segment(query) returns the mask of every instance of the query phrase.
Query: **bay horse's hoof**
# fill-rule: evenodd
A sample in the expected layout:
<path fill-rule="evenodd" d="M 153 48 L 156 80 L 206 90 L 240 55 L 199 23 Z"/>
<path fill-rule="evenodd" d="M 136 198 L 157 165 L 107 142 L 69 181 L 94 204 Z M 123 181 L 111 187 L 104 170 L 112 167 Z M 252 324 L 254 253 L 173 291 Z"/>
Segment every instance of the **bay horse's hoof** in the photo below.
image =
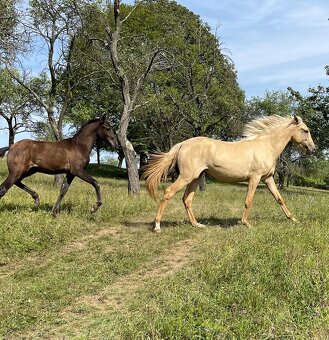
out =
<path fill-rule="evenodd" d="M 59 211 L 58 210 L 56 211 L 53 210 L 52 212 L 52 216 L 55 218 L 59 216 Z"/>
<path fill-rule="evenodd" d="M 95 213 L 99 208 L 102 204 L 101 202 L 98 202 L 95 206 L 91 208 L 90 212 L 93 213 Z"/>
<path fill-rule="evenodd" d="M 155 233 L 161 233 L 161 229 L 159 228 L 156 229 L 155 227 L 152 231 Z"/>

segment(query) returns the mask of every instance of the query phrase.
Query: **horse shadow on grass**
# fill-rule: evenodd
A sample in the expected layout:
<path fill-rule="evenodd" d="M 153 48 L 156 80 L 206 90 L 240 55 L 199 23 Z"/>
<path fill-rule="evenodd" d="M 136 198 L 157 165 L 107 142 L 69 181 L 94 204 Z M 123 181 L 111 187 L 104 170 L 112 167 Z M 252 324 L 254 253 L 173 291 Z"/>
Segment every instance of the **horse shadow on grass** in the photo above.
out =
<path fill-rule="evenodd" d="M 41 203 L 38 208 L 34 206 L 32 202 L 31 204 L 25 203 L 20 203 L 16 204 L 12 203 L 5 203 L 7 204 L 0 205 L 0 212 L 9 211 L 9 212 L 16 211 L 33 211 L 35 212 L 40 211 L 47 212 L 51 214 L 53 206 L 53 204 L 45 203 Z M 61 212 L 71 213 L 74 209 L 74 205 L 70 203 L 65 203 L 61 205 L 60 213 Z"/>
<path fill-rule="evenodd" d="M 227 218 L 221 219 L 213 217 L 208 218 L 200 219 L 199 218 L 198 222 L 205 225 L 206 228 L 211 227 L 218 227 L 223 229 L 227 229 L 232 228 L 241 224 L 240 219 L 238 218 Z M 146 225 L 148 230 L 153 230 L 154 226 L 154 221 L 150 222 L 134 221 L 123 221 L 123 225 L 130 228 L 145 228 Z M 190 226 L 192 227 L 189 221 L 179 222 L 172 221 L 168 221 L 164 220 L 165 221 L 161 221 L 161 229 L 172 228 L 178 228 L 184 226 Z"/>

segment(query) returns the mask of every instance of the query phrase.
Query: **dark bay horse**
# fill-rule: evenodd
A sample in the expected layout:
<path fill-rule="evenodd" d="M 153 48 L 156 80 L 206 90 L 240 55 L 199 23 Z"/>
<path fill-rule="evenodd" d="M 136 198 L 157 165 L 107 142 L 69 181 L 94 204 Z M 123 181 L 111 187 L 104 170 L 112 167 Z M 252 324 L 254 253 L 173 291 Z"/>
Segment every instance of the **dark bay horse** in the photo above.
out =
<path fill-rule="evenodd" d="M 290 140 L 291 140 L 310 153 L 314 152 L 315 148 L 309 129 L 299 116 L 283 117 L 275 115 L 257 119 L 247 124 L 244 129 L 244 138 L 235 142 L 226 142 L 204 137 L 197 137 L 189 139 L 173 146 L 169 152 L 153 154 L 144 169 L 145 185 L 151 196 L 156 199 L 157 193 L 157 188 L 162 180 L 166 178 L 169 171 L 177 165 L 179 172 L 179 176 L 173 184 L 166 188 L 155 219 L 154 231 L 159 232 L 161 219 L 165 208 L 168 202 L 177 192 L 186 187 L 183 200 L 188 216 L 192 225 L 198 227 L 204 226 L 196 221 L 192 208 L 192 200 L 200 179 L 200 175 L 205 172 L 219 181 L 232 183 L 248 181 L 248 187 L 245 202 L 245 208 L 241 219 L 244 225 L 250 226 L 248 219 L 249 213 L 257 186 L 260 181 L 264 182 L 288 218 L 294 221 L 295 219 L 288 209 L 281 195 L 277 189 L 273 178 L 276 162 L 278 158 Z"/>
<path fill-rule="evenodd" d="M 101 139 L 108 143 L 114 148 L 118 148 L 118 141 L 116 135 L 107 121 L 105 115 L 102 118 L 91 120 L 83 125 L 77 133 L 73 137 L 55 142 L 33 141 L 35 140 L 25 139 L 17 142 L 10 147 L 5 147 L 0 150 L 0 156 L 3 157 L 8 148 L 7 163 L 9 173 L 6 179 L 0 186 L 0 198 L 5 195 L 10 188 L 14 184 L 31 195 L 34 200 L 36 208 L 40 203 L 38 194 L 21 182 L 23 179 L 38 172 L 49 174 L 58 174 L 65 173 L 66 177 L 62 185 L 59 196 L 52 210 L 54 216 L 58 215 L 61 202 L 74 178 L 78 177 L 90 184 L 95 188 L 97 199 L 96 205 L 90 210 L 93 214 L 102 204 L 99 184 L 93 177 L 86 173 L 85 168 L 89 164 L 91 150 L 97 138 Z"/>

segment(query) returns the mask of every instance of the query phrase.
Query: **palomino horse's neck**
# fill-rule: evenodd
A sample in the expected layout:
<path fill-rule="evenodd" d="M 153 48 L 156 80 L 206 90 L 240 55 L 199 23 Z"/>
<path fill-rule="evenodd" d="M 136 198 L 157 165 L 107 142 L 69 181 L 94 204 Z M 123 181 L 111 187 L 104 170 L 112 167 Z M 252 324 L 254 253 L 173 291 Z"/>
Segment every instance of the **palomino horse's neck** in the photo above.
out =
<path fill-rule="evenodd" d="M 289 125 L 290 126 L 275 129 L 272 133 L 268 135 L 269 142 L 271 145 L 273 152 L 273 156 L 276 160 L 278 158 L 291 139 L 292 137 L 293 129 L 295 128 L 293 124 Z"/>
<path fill-rule="evenodd" d="M 76 141 L 76 143 L 82 146 L 90 152 L 96 140 L 97 135 L 97 131 L 99 124 L 99 122 L 94 122 L 92 123 L 85 125 L 87 126 L 82 127 L 80 131 L 73 137 Z"/>

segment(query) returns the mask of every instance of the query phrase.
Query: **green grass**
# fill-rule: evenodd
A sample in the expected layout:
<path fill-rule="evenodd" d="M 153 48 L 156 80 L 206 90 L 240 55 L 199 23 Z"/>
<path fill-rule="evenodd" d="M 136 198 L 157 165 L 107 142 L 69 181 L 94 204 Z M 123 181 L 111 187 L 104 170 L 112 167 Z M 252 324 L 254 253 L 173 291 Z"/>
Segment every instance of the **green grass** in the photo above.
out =
<path fill-rule="evenodd" d="M 210 183 L 206 192 L 196 194 L 194 208 L 198 221 L 208 224 L 206 229 L 193 228 L 189 225 L 179 194 L 174 197 L 165 211 L 161 235 L 150 232 L 157 206 L 148 196 L 143 187 L 139 198 L 128 198 L 125 174 L 112 167 L 91 165 L 89 171 L 100 182 L 104 204 L 94 216 L 89 212 L 96 199 L 94 188 L 78 179 L 74 181 L 63 201 L 60 217 L 54 219 L 50 212 L 60 190 L 52 185 L 53 177 L 39 174 L 24 181 L 40 194 L 41 205 L 37 210 L 33 208 L 33 199 L 15 186 L 1 199 L 0 250 L 0 337 L 8 339 L 28 338 L 127 339 L 309 339 L 325 339 L 329 337 L 329 219 L 328 214 L 329 192 L 291 187 L 283 192 L 288 206 L 299 221 L 296 225 L 288 221 L 267 190 L 262 186 L 258 188 L 250 218 L 253 228 L 246 228 L 238 223 L 242 213 L 246 186 L 242 185 L 233 186 Z M 0 174 L 3 179 L 6 174 L 5 163 L 0 161 Z"/>

